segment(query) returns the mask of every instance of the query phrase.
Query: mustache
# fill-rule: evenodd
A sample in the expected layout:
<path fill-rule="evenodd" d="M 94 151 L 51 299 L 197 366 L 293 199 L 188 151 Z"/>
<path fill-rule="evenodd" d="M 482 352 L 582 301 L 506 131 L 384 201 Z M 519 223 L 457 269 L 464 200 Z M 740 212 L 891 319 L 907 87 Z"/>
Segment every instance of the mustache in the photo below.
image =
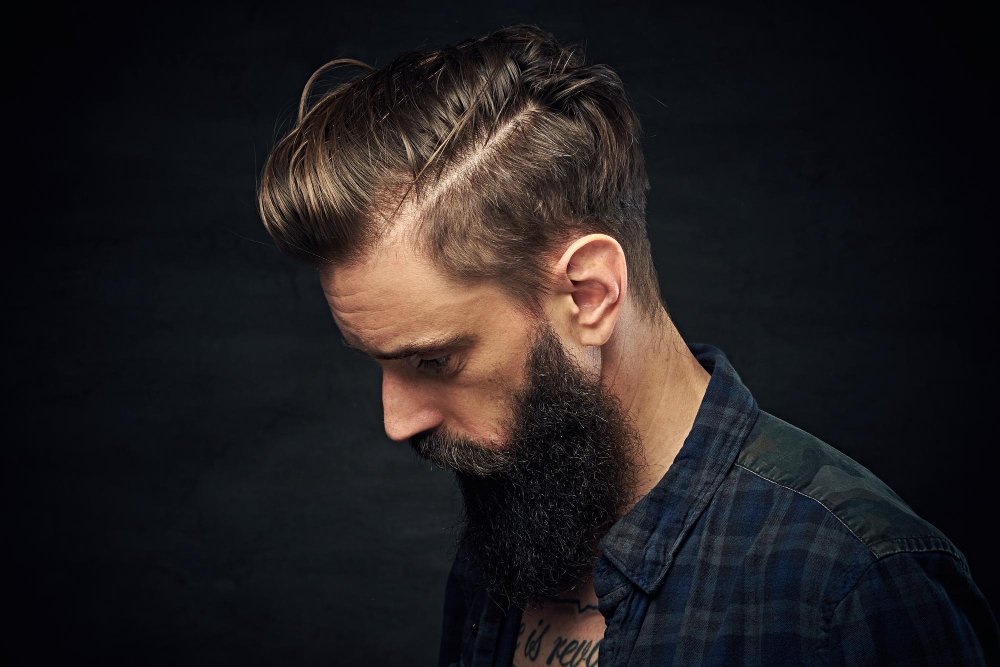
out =
<path fill-rule="evenodd" d="M 477 476 L 490 476 L 509 472 L 514 468 L 515 458 L 509 448 L 498 447 L 497 443 L 484 444 L 465 438 L 458 437 L 441 430 L 434 432 L 426 432 L 410 437 L 409 443 L 418 456 L 441 468 Z"/>

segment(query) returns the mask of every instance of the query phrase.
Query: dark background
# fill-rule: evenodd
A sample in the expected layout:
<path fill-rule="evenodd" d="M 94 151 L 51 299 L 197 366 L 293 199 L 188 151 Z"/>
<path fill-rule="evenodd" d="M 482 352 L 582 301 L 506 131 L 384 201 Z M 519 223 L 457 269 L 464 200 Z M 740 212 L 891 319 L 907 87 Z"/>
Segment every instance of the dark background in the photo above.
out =
<path fill-rule="evenodd" d="M 964 551 L 979 585 L 997 609 L 1000 583 L 987 541 L 995 529 L 996 365 L 987 317 L 994 308 L 995 250 L 987 239 L 994 217 L 996 82 L 988 76 L 987 21 L 975 7 L 814 3 L 551 5 L 525 1 L 487 8 L 455 3 L 335 3 L 103 8 L 45 6 L 7 28 L 31 45 L 8 59 L 10 109 L 18 115 L 7 131 L 7 162 L 16 172 L 6 226 L 12 411 L 5 496 L 10 517 L 6 548 L 17 613 L 2 652 L 38 663 L 53 655 L 145 664 L 432 664 L 436 656 L 443 590 L 460 502 L 450 477 L 384 437 L 377 367 L 342 349 L 313 273 L 274 251 L 255 213 L 255 178 L 275 138 L 288 128 L 302 85 L 318 65 L 343 55 L 382 65 L 401 50 L 436 46 L 517 22 L 536 22 L 565 41 L 583 41 L 589 58 L 619 71 L 642 118 L 650 177 L 649 228 L 665 299 L 685 339 L 721 346 L 763 408 L 833 443 L 877 473 Z"/>

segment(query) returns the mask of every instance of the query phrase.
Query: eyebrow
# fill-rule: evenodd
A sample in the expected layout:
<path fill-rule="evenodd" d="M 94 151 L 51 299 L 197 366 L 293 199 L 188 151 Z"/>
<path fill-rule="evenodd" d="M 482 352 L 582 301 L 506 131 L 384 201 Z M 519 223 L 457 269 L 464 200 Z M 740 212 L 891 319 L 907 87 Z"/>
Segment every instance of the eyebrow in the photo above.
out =
<path fill-rule="evenodd" d="M 375 350 L 368 350 L 362 346 L 351 343 L 347 338 L 341 335 L 342 344 L 348 348 L 368 355 L 376 359 L 385 360 L 403 359 L 412 356 L 427 356 L 469 347 L 479 338 L 475 335 L 463 333 L 459 333 L 440 337 L 424 339 L 401 347 L 395 350 L 386 352 Z"/>

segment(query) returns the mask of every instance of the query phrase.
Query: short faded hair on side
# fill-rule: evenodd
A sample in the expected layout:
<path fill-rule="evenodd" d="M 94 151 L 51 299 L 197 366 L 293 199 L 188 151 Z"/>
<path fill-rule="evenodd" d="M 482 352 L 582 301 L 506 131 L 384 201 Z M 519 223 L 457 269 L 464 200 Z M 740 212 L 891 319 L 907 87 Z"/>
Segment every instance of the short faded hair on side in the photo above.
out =
<path fill-rule="evenodd" d="M 560 44 L 551 34 L 534 25 L 515 25 L 437 49 L 404 53 L 378 69 L 353 58 L 336 58 L 317 69 L 304 86 L 294 126 L 278 141 L 265 162 L 257 190 L 258 213 L 278 248 L 321 269 L 358 260 L 377 249 L 403 215 L 413 222 L 405 228 L 406 238 L 450 278 L 465 283 L 492 281 L 536 315 L 550 282 L 546 259 L 578 235 L 600 232 L 616 238 L 626 255 L 630 293 L 640 313 L 652 320 L 664 310 L 647 234 L 645 212 L 648 183 L 640 140 L 641 127 L 618 75 L 605 64 L 586 64 L 580 46 Z M 331 68 L 357 67 L 362 73 L 317 96 L 312 88 Z"/>

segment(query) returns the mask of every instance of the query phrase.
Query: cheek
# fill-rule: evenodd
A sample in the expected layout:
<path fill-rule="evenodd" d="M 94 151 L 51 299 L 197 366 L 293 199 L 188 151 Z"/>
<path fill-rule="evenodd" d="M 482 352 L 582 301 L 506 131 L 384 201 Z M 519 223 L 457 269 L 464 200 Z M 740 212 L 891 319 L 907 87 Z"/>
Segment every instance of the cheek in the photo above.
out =
<path fill-rule="evenodd" d="M 503 373 L 505 369 L 495 369 L 476 372 L 466 368 L 461 377 L 441 390 L 445 408 L 469 415 L 482 415 L 486 413 L 492 414 L 496 411 L 493 406 L 503 403 L 504 399 L 510 392 L 512 388 L 509 380 Z"/>
<path fill-rule="evenodd" d="M 441 388 L 441 409 L 449 415 L 452 421 L 461 426 L 466 432 L 473 433 L 495 432 L 509 414 L 512 394 L 517 388 L 511 377 L 511 369 L 504 365 L 473 369 L 470 365 L 446 387 Z"/>

